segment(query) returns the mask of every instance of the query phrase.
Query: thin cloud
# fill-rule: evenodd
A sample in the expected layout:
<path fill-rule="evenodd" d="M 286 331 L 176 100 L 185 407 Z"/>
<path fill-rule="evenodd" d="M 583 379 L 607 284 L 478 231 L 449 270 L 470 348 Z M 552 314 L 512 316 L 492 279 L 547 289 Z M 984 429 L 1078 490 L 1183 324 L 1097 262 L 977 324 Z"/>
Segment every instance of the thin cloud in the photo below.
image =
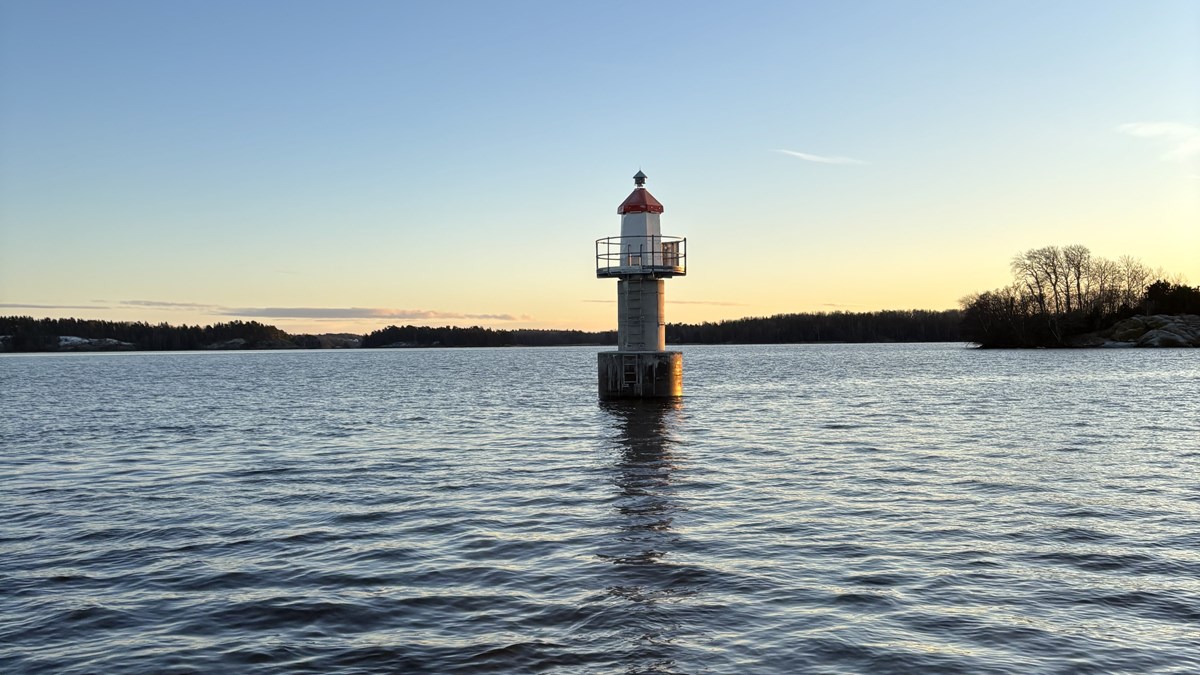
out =
<path fill-rule="evenodd" d="M 870 163 L 866 161 L 847 157 L 819 155 L 785 149 L 776 149 L 775 152 L 798 158 L 806 161 L 818 163 L 845 165 L 865 165 Z"/>
<path fill-rule="evenodd" d="M 175 309 L 213 309 L 219 307 L 214 305 L 199 303 L 173 302 L 145 300 L 122 300 L 118 303 L 125 306 L 152 308 Z"/>
<path fill-rule="evenodd" d="M 1185 159 L 1193 157 L 1200 157 L 1200 128 L 1192 125 L 1174 122 L 1155 122 L 1151 123 L 1133 123 L 1123 124 L 1115 128 L 1117 132 L 1140 138 L 1154 139 L 1162 141 L 1169 145 L 1169 150 L 1163 155 L 1163 159 Z"/>
<path fill-rule="evenodd" d="M 38 304 L 16 303 L 0 303 L 0 308 L 13 309 L 85 309 L 89 310 L 104 309 L 111 309 L 110 307 L 99 305 L 56 305 Z"/>
<path fill-rule="evenodd" d="M 324 319 L 379 319 L 424 320 L 468 319 L 507 321 L 530 320 L 528 315 L 494 314 L 481 314 L 424 310 L 349 307 L 345 308 L 313 307 L 264 307 L 262 308 L 225 308 L 216 313 L 227 316 L 257 317 L 264 318 Z"/>
<path fill-rule="evenodd" d="M 121 300 L 110 303 L 90 305 L 65 305 L 22 303 L 0 303 L 0 309 L 75 310 L 110 310 L 126 308 L 181 310 L 197 310 L 210 315 L 280 319 L 335 320 L 358 319 L 431 320 L 481 320 L 504 321 L 532 321 L 533 317 L 525 315 L 453 312 L 430 310 L 348 307 L 282 307 L 240 308 L 200 303 L 145 300 Z"/>

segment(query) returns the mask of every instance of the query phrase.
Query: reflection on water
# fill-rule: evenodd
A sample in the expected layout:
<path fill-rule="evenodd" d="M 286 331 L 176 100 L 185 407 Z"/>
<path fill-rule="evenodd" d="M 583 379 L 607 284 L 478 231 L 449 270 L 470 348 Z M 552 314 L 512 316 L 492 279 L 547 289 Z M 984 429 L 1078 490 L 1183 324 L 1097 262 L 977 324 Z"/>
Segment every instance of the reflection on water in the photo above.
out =
<path fill-rule="evenodd" d="M 681 411 L 681 402 L 662 402 L 604 403 L 605 410 L 617 420 L 619 451 L 612 480 L 619 492 L 614 508 L 623 516 L 618 538 L 623 554 L 615 556 L 603 555 L 615 564 L 626 565 L 660 564 L 670 548 L 673 535 L 670 527 L 679 507 L 674 501 L 671 474 L 675 467 L 673 428 Z"/>
<path fill-rule="evenodd" d="M 614 566 L 612 577 L 618 582 L 607 588 L 607 596 L 623 604 L 631 651 L 627 672 L 673 672 L 675 660 L 672 656 L 672 641 L 687 629 L 671 602 L 696 594 L 696 575 L 676 558 L 681 536 L 672 527 L 683 510 L 671 478 L 681 460 L 676 432 L 681 417 L 682 401 L 676 399 L 664 401 L 606 402 L 600 404 L 615 422 L 617 449 L 611 481 L 615 489 L 613 507 L 619 516 L 611 539 L 597 556 Z"/>

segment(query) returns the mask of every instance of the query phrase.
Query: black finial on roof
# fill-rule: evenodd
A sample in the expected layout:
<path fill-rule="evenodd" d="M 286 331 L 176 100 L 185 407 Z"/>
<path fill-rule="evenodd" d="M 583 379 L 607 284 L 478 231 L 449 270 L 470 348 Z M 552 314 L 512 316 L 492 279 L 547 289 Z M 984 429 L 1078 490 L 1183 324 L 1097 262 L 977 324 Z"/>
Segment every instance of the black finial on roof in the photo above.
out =
<path fill-rule="evenodd" d="M 635 186 L 640 187 L 644 187 L 647 177 L 640 169 L 634 176 Z"/>

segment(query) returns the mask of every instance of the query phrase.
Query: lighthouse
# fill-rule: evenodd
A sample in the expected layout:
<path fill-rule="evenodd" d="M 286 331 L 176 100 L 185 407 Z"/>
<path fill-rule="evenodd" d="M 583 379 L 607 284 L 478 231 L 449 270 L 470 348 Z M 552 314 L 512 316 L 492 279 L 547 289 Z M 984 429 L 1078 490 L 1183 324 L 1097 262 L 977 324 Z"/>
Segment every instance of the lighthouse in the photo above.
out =
<path fill-rule="evenodd" d="M 601 238 L 596 241 L 596 270 L 597 278 L 617 278 L 618 346 L 617 351 L 599 352 L 598 357 L 598 377 L 599 395 L 601 399 L 678 397 L 682 395 L 682 353 L 665 350 L 665 279 L 686 274 L 686 238 L 661 235 L 660 220 L 664 207 L 645 187 L 647 176 L 639 170 L 634 177 L 634 190 L 616 210 L 621 217 L 621 236 Z"/>

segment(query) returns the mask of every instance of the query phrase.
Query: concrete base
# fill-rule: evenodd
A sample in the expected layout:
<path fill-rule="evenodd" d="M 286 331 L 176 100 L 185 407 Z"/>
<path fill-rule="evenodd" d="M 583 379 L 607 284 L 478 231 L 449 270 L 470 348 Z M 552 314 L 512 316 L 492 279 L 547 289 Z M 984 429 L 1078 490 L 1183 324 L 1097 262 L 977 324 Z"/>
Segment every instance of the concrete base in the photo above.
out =
<path fill-rule="evenodd" d="M 649 352 L 614 351 L 598 353 L 598 375 L 599 395 L 601 399 L 632 398 L 661 398 L 682 396 L 683 386 L 682 354 L 678 352 L 660 351 Z"/>

